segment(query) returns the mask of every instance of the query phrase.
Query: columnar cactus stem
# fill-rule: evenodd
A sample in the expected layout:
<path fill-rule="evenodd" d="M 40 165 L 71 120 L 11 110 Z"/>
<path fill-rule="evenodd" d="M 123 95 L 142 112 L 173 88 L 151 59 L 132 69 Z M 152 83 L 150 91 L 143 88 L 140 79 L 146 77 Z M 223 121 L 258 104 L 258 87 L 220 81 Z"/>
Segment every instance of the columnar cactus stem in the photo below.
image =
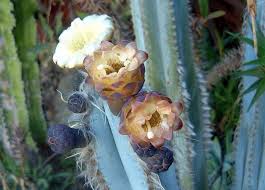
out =
<path fill-rule="evenodd" d="M 0 10 L 2 15 L 0 19 L 0 36 L 2 37 L 4 45 L 3 48 L 3 57 L 6 79 L 8 82 L 9 87 L 7 91 L 7 96 L 14 98 L 14 102 L 16 109 L 7 111 L 7 126 L 10 126 L 14 124 L 14 120 L 12 112 L 16 112 L 18 119 L 18 126 L 21 128 L 22 132 L 25 136 L 26 142 L 29 146 L 33 148 L 35 146 L 31 136 L 31 134 L 28 128 L 28 114 L 26 104 L 25 102 L 24 87 L 22 79 L 21 64 L 17 56 L 16 48 L 14 38 L 12 32 L 15 22 L 14 18 L 11 12 L 13 9 L 12 3 L 8 0 L 4 0 L 0 2 Z"/>
<path fill-rule="evenodd" d="M 36 26 L 35 21 L 33 15 L 36 8 L 36 2 L 33 0 L 28 0 L 24 1 L 14 1 L 15 14 L 16 18 L 16 26 L 14 30 L 14 34 L 16 42 L 18 49 L 18 55 L 22 63 L 22 76 L 24 83 L 25 87 L 26 101 L 29 114 L 29 124 L 32 135 L 35 141 L 39 144 L 44 144 L 46 140 L 46 122 L 44 118 L 42 107 L 41 95 L 40 88 L 39 67 L 36 61 L 36 55 L 33 50 L 36 45 Z"/>
<path fill-rule="evenodd" d="M 145 170 L 136 154 L 130 144 L 130 140 L 127 136 L 123 136 L 119 133 L 118 128 L 120 120 L 117 116 L 112 115 L 110 110 L 107 104 L 105 104 L 104 107 L 106 111 L 106 115 L 108 119 L 114 140 L 117 147 L 118 152 L 124 168 L 127 175 L 130 183 L 133 190 L 142 189 L 140 190 L 149 189 L 155 185 L 161 188 L 162 186 L 160 183 L 158 176 L 149 172 Z"/>
<path fill-rule="evenodd" d="M 11 171 L 15 174 L 13 175 L 17 175 L 24 176 L 25 160 L 26 162 L 25 155 L 25 144 L 22 142 L 25 141 L 25 137 L 22 130 L 24 130 L 18 126 L 19 121 L 17 115 L 18 111 L 15 105 L 14 97 L 10 94 L 9 89 L 10 85 L 7 74 L 6 70 L 5 59 L 5 53 L 4 49 L 5 43 L 4 39 L 2 37 L 1 29 L 0 32 L 0 145 L 1 143 L 0 150 L 0 157 L 1 163 L 3 160 L 3 166 L 5 167 L 4 161 L 7 160 L 14 166 L 14 171 Z"/>
<path fill-rule="evenodd" d="M 265 104 L 265 95 L 263 94 L 253 105 L 250 110 L 248 109 L 251 102 L 256 92 L 254 91 L 243 96 L 242 103 L 242 112 L 240 122 L 235 134 L 235 165 L 234 190 L 241 189 L 254 189 L 261 190 L 265 188 L 265 142 L 265 122 L 264 118 Z M 257 10 L 255 10 L 257 15 L 256 21 L 258 26 L 263 34 L 263 39 L 265 35 L 265 15 L 264 10 L 265 2 L 262 0 L 256 0 Z M 257 55 L 254 47 L 249 45 L 245 45 L 244 50 L 244 62 L 252 61 L 258 58 L 259 54 Z M 250 15 L 246 15 L 245 26 L 243 30 L 244 35 L 249 38 L 253 38 L 253 31 L 251 27 L 251 21 Z M 243 90 L 247 89 L 258 79 L 253 76 L 243 76 Z M 251 68 L 253 66 L 246 66 L 242 65 L 242 70 L 246 70 Z M 258 48 L 259 47 L 264 44 L 258 44 Z M 259 52 L 259 53 L 264 55 L 264 52 Z M 260 40 L 258 43 L 262 43 Z"/>
<path fill-rule="evenodd" d="M 161 1 L 139 0 L 131 0 L 131 5 L 135 31 L 137 42 L 139 47 L 146 50 L 150 54 L 148 62 L 146 65 L 146 84 L 153 89 L 166 93 L 174 100 L 178 99 L 182 97 L 184 98 L 187 113 L 184 116 L 185 127 L 178 133 L 176 133 L 172 141 L 173 148 L 179 181 L 181 188 L 186 189 L 208 189 L 207 178 L 206 155 L 207 145 L 210 141 L 210 131 L 209 108 L 207 103 L 208 99 L 208 95 L 206 89 L 206 84 L 203 79 L 203 75 L 200 72 L 195 63 L 194 53 L 191 33 L 189 29 L 189 6 L 187 1 L 183 0 L 176 1 L 170 0 Z M 193 130 L 195 131 L 195 141 L 191 142 L 192 135 L 194 135 Z M 197 154 L 194 158 L 193 156 L 194 149 Z"/>

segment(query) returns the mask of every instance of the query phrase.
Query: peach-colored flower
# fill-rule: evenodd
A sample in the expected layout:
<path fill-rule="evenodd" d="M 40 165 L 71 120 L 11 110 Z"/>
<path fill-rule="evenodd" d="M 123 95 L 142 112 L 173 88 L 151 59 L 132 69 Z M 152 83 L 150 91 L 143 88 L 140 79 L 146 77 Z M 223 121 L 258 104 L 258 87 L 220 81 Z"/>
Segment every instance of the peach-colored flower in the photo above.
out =
<path fill-rule="evenodd" d="M 120 133 L 123 134 L 128 135 L 134 143 L 145 145 L 151 144 L 156 147 L 159 147 L 163 145 L 165 140 L 171 140 L 172 136 L 173 130 L 178 130 L 183 126 L 183 122 L 179 116 L 183 110 L 183 104 L 180 102 L 174 103 L 167 97 L 160 94 L 156 92 L 140 92 L 140 93 L 132 97 L 126 102 L 122 108 L 121 113 Z"/>
<path fill-rule="evenodd" d="M 89 75 L 90 79 L 90 83 L 94 85 L 96 91 L 99 92 L 102 97 L 109 100 L 124 100 L 128 97 L 132 95 L 137 94 L 142 87 L 144 80 L 144 61 L 147 59 L 148 55 L 143 51 L 138 50 L 135 43 L 133 42 L 126 44 L 121 44 L 115 45 L 110 42 L 104 41 L 101 44 L 101 48 L 97 51 L 91 56 L 86 57 L 84 61 L 85 67 Z"/>

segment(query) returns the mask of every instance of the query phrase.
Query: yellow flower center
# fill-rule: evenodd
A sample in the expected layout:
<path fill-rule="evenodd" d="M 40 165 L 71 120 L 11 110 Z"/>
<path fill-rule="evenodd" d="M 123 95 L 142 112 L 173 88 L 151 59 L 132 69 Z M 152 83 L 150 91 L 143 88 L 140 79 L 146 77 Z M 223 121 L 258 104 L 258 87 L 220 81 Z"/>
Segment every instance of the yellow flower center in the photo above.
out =
<path fill-rule="evenodd" d="M 78 38 L 74 39 L 74 42 L 70 44 L 70 48 L 72 51 L 73 52 L 77 51 L 83 48 L 86 43 L 85 39 L 84 41 L 83 38 L 79 37 L 80 38 L 76 37 Z"/>
<path fill-rule="evenodd" d="M 118 73 L 121 68 L 125 67 L 122 61 L 121 61 L 117 58 L 111 58 L 113 59 L 109 59 L 107 62 L 107 66 L 105 68 L 106 74 L 108 75 L 115 72 Z"/>
<path fill-rule="evenodd" d="M 95 42 L 95 39 L 96 35 L 92 32 L 87 31 L 83 31 L 83 30 L 81 27 L 78 32 L 77 31 L 68 46 L 71 51 L 74 52 L 75 52 L 84 48 L 86 44 L 93 43 Z"/>
<path fill-rule="evenodd" d="M 160 115 L 156 110 L 152 115 L 149 121 L 148 119 L 145 123 L 145 124 L 142 125 L 142 128 L 147 132 L 151 130 L 148 128 L 153 128 L 159 126 L 162 120 Z"/>

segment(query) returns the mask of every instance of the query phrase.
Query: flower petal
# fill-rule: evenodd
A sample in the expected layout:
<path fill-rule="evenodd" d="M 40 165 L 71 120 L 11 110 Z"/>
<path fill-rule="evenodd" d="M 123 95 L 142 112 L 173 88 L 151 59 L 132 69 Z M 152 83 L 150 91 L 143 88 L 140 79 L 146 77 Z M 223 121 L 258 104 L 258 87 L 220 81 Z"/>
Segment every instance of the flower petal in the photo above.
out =
<path fill-rule="evenodd" d="M 164 143 L 165 140 L 161 138 L 152 138 L 150 141 L 153 146 L 157 148 L 161 147 Z"/>
<path fill-rule="evenodd" d="M 136 57 L 139 63 L 141 63 L 145 62 L 148 58 L 148 54 L 143 51 L 139 50 L 136 52 L 135 58 Z"/>
<path fill-rule="evenodd" d="M 59 42 L 57 46 L 53 57 L 53 61 L 61 67 L 70 68 L 79 67 L 83 66 L 83 59 L 88 55 L 92 55 L 94 51 L 98 50 L 100 47 L 100 43 L 105 40 L 108 40 L 112 33 L 114 28 L 111 19 L 106 15 L 92 15 L 85 17 L 82 21 L 79 17 L 73 20 L 70 27 L 63 31 L 59 37 Z"/>
<path fill-rule="evenodd" d="M 113 48 L 114 44 L 110 43 L 112 42 L 106 41 L 102 41 L 100 45 L 100 50 L 105 51 L 109 51 Z"/>

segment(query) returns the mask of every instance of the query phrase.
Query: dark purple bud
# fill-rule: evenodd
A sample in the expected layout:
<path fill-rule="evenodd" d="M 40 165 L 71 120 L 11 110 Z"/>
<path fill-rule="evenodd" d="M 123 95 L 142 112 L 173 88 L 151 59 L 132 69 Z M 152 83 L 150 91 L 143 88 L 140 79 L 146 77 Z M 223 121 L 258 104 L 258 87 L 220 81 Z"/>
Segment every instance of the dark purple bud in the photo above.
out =
<path fill-rule="evenodd" d="M 76 92 L 77 93 L 73 93 L 68 99 L 68 109 L 73 112 L 76 113 L 83 113 L 87 111 L 88 107 L 88 99 L 84 93 Z"/>
<path fill-rule="evenodd" d="M 48 143 L 50 147 L 54 152 L 58 153 L 62 153 L 66 152 L 75 148 L 79 148 L 83 147 L 89 142 L 90 138 L 86 138 L 81 130 L 71 128 L 66 125 L 62 124 L 59 124 L 49 127 L 48 132 Z"/>
<path fill-rule="evenodd" d="M 143 146 L 136 144 L 131 143 L 132 146 L 137 155 L 142 158 L 143 157 L 149 157 L 153 156 L 156 152 L 157 150 L 155 147 L 150 144 L 149 146 Z"/>
<path fill-rule="evenodd" d="M 137 144 L 133 144 L 133 142 L 131 145 L 136 153 L 147 165 L 150 170 L 151 171 L 157 173 L 167 171 L 170 166 L 173 162 L 174 160 L 173 156 L 173 152 L 167 148 L 166 147 L 156 148 L 150 144 L 149 146 L 144 146 L 144 147 Z"/>
<path fill-rule="evenodd" d="M 161 147 L 163 148 L 158 149 L 155 155 L 151 157 L 149 157 L 144 161 L 146 162 L 149 169 L 153 172 L 158 173 L 162 172 L 167 171 L 170 166 L 173 162 L 174 160 L 173 156 L 173 152 L 167 148 L 165 147 Z"/>

